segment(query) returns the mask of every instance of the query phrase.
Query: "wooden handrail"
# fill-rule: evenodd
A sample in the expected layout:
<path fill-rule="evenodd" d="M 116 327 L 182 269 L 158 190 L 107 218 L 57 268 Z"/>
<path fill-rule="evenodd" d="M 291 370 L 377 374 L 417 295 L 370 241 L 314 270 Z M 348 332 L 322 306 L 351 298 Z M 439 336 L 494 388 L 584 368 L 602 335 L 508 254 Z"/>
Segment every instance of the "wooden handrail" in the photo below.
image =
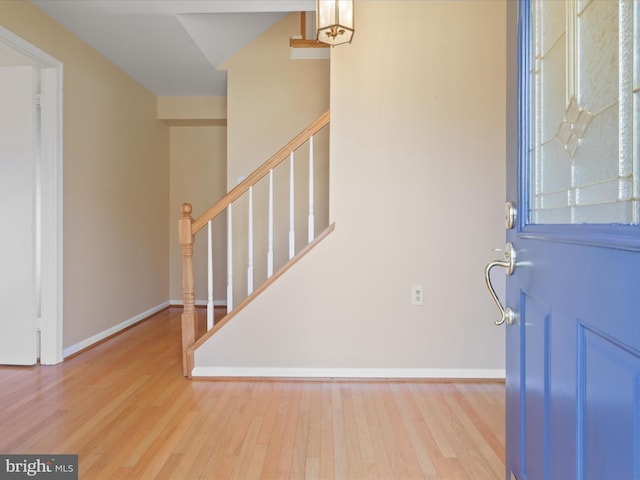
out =
<path fill-rule="evenodd" d="M 245 193 L 249 188 L 255 184 L 283 161 L 288 158 L 291 152 L 296 150 L 308 140 L 313 135 L 329 123 L 331 112 L 327 111 L 302 131 L 293 139 L 259 167 L 249 175 L 244 180 L 231 190 L 221 199 L 193 221 L 192 228 L 192 234 L 194 235 L 206 225 L 211 220 L 223 211 L 232 203 Z"/>

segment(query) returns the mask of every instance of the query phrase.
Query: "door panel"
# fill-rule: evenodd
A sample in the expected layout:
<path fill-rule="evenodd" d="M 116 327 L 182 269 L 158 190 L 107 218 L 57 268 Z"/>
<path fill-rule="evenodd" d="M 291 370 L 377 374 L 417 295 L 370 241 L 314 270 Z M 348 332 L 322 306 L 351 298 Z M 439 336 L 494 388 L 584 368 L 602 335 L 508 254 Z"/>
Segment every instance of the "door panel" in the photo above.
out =
<path fill-rule="evenodd" d="M 523 292 L 521 296 L 522 321 L 521 325 L 527 325 L 527 328 L 520 328 L 523 354 L 522 385 L 524 390 L 527 394 L 523 403 L 525 443 L 528 447 L 524 454 L 524 465 L 526 474 L 531 478 L 544 478 L 545 471 L 548 467 L 547 455 L 545 453 L 548 443 L 544 437 L 548 434 L 549 412 L 547 403 L 548 395 L 547 374 L 549 366 L 548 354 L 550 311 L 549 307 Z"/>
<path fill-rule="evenodd" d="M 639 446 L 637 440 L 639 432 L 637 413 L 640 408 L 640 403 L 638 399 L 640 372 L 640 358 L 636 353 L 628 351 L 626 346 L 613 339 L 608 338 L 581 325 L 579 332 L 579 339 L 584 349 L 584 364 L 579 372 L 584 388 L 578 403 L 583 412 L 584 432 L 584 441 L 580 446 L 583 453 L 584 474 L 586 479 L 620 478 L 631 478 L 630 472 L 634 472 L 634 479 L 639 474 L 634 456 Z M 612 448 L 606 442 L 613 442 L 616 448 Z"/>
<path fill-rule="evenodd" d="M 35 316 L 35 301 L 34 234 L 33 225 L 35 190 L 35 150 L 34 143 L 35 119 L 34 68 L 30 66 L 0 68 L 0 141 L 0 217 L 3 223 L 3 233 L 0 237 L 0 303 L 2 310 L 0 317 L 0 364 L 32 365 L 37 361 L 37 352 Z"/>
<path fill-rule="evenodd" d="M 507 199 L 519 202 L 517 227 L 507 231 L 506 239 L 513 244 L 517 261 L 512 275 L 508 276 L 506 305 L 519 313 L 516 321 L 506 328 L 507 478 L 528 479 L 640 479 L 640 243 L 638 178 L 640 159 L 638 104 L 640 3 L 631 0 L 555 1 L 522 0 L 508 3 Z"/>
<path fill-rule="evenodd" d="M 640 252 L 523 238 L 519 238 L 515 246 L 518 257 L 513 276 L 508 281 L 509 305 L 519 305 L 519 322 L 507 328 L 508 365 L 507 370 L 507 457 L 508 467 L 518 479 L 613 478 L 640 478 L 637 454 L 640 446 L 635 439 L 640 437 L 638 422 L 640 383 L 640 310 L 637 291 L 640 280 Z M 512 365 L 515 354 L 521 359 Z M 511 292 L 514 282 L 517 290 Z"/>

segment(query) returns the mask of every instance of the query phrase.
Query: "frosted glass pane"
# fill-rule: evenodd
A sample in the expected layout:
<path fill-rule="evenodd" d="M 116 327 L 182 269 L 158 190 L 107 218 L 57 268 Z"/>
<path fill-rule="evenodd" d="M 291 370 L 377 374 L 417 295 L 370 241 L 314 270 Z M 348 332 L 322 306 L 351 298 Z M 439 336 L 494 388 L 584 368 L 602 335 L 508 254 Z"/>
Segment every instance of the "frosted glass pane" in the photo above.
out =
<path fill-rule="evenodd" d="M 576 205 L 588 205 L 593 204 L 614 202 L 618 200 L 619 186 L 619 181 L 616 179 L 602 183 L 576 188 Z"/>
<path fill-rule="evenodd" d="M 634 89 L 640 88 L 640 47 L 639 43 L 640 35 L 640 6 L 636 0 L 634 3 L 634 41 L 633 39 L 634 48 Z"/>
<path fill-rule="evenodd" d="M 633 173 L 632 188 L 632 192 L 634 200 L 633 219 L 634 224 L 640 223 L 640 210 L 639 206 L 640 194 L 640 95 L 640 6 L 636 0 L 633 0 L 633 39 L 632 43 L 633 71 L 633 115 L 632 130 L 633 134 L 632 145 L 632 169 Z"/>
<path fill-rule="evenodd" d="M 542 12 L 542 23 L 541 27 L 542 41 L 542 54 L 546 54 L 551 48 L 555 44 L 560 40 L 560 37 L 564 35 L 566 27 L 566 3 L 563 1 L 553 1 L 546 5 Z"/>
<path fill-rule="evenodd" d="M 631 184 L 632 184 L 632 194 L 635 201 L 634 205 L 632 222 L 636 224 L 640 224 L 640 210 L 638 206 L 640 198 L 640 92 L 634 94 L 634 110 L 633 133 L 634 137 L 633 142 L 633 176 Z M 640 35 L 636 35 L 636 39 L 640 38 Z"/>
<path fill-rule="evenodd" d="M 633 173 L 633 68 L 633 4 L 628 0 L 624 0 L 621 4 L 619 11 L 619 32 L 620 37 L 619 46 L 619 119 L 619 143 L 620 169 L 619 174 L 622 176 Z"/>
<path fill-rule="evenodd" d="M 584 10 L 593 0 L 578 0 L 578 13 L 582 13 Z M 559 0 L 557 1 L 561 1 L 563 0 Z"/>
<path fill-rule="evenodd" d="M 541 157 L 540 174 L 541 180 L 539 190 L 542 193 L 548 193 L 558 191 L 565 191 L 571 186 L 571 164 L 570 159 L 560 144 L 554 140 L 543 145 L 541 151 Z"/>
<path fill-rule="evenodd" d="M 597 182 L 608 179 L 617 178 L 619 165 L 618 158 L 618 109 L 610 108 L 593 118 L 580 141 L 580 146 L 576 151 L 574 158 L 574 185 L 578 186 Z"/>
<path fill-rule="evenodd" d="M 567 224 L 571 223 L 571 209 L 567 208 L 562 209 L 552 210 L 543 210 L 536 212 L 533 222 L 539 224 Z"/>
<path fill-rule="evenodd" d="M 540 121 L 536 111 L 539 110 L 535 107 L 539 101 L 540 94 L 541 74 L 539 71 L 533 74 L 532 82 L 533 86 L 530 97 L 532 106 L 534 106 L 531 110 L 531 134 L 529 137 L 529 150 L 533 150 L 541 143 L 538 137 L 540 132 Z"/>
<path fill-rule="evenodd" d="M 576 224 L 585 223 L 628 223 L 627 219 L 631 217 L 632 211 L 632 202 L 623 202 L 608 204 L 589 206 L 583 206 L 575 207 L 572 222 Z"/>
<path fill-rule="evenodd" d="M 566 191 L 557 192 L 548 194 L 540 194 L 540 202 L 541 208 L 547 209 L 552 208 L 559 208 L 566 207 L 570 206 L 570 202 Z"/>
<path fill-rule="evenodd" d="M 595 113 L 615 102 L 618 97 L 618 2 L 610 0 L 594 0 L 585 9 L 583 14 L 578 19 L 578 44 L 577 48 L 579 61 L 578 70 L 579 99 L 581 104 L 590 111 Z"/>
<path fill-rule="evenodd" d="M 618 183 L 618 200 L 630 200 L 635 197 L 633 187 L 633 174 L 628 176 L 619 178 Z"/>
<path fill-rule="evenodd" d="M 541 87 L 541 100 L 544 106 L 541 113 L 542 143 L 553 138 L 563 118 L 566 106 L 566 98 L 564 85 L 566 81 L 566 50 L 564 42 L 560 42 L 554 46 L 548 54 L 541 61 L 542 82 Z"/>
<path fill-rule="evenodd" d="M 532 66 L 531 99 L 530 152 L 531 192 L 529 221 L 536 223 L 638 223 L 640 219 L 639 201 L 640 183 L 637 176 L 640 169 L 640 92 L 637 87 L 640 82 L 640 0 L 533 0 L 532 47 L 536 63 Z"/>

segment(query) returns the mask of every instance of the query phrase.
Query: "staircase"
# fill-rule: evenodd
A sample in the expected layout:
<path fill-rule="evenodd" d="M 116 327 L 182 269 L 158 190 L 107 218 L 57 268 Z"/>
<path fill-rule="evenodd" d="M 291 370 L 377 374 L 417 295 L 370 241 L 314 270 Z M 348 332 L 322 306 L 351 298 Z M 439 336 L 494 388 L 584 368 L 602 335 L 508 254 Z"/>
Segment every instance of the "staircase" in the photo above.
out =
<path fill-rule="evenodd" d="M 190 379 L 194 365 L 194 352 L 277 279 L 333 230 L 334 225 L 327 225 L 317 234 L 315 211 L 319 201 L 328 209 L 328 195 L 319 195 L 313 160 L 318 150 L 313 141 L 323 130 L 328 134 L 329 110 L 312 123 L 196 219 L 192 218 L 192 206 L 186 203 L 181 206 L 182 216 L 179 221 L 179 241 L 181 246 L 183 263 L 183 295 L 184 309 L 181 317 L 182 332 L 183 374 Z M 212 234 L 212 221 L 224 212 L 227 217 L 227 314 L 214 325 Z M 207 263 L 208 281 L 207 304 L 207 332 L 198 332 L 198 313 L 195 307 L 194 266 L 193 244 L 197 234 L 206 229 L 207 233 Z M 241 221 L 246 222 L 246 257 L 242 256 L 241 270 L 246 272 L 246 297 L 234 304 L 238 282 L 234 280 L 234 262 L 239 256 L 234 254 L 244 241 L 234 243 L 234 204 L 247 217 Z M 276 202 L 285 190 L 288 197 L 288 231 L 285 236 L 288 242 L 278 241 L 281 236 L 276 234 Z M 267 238 L 267 254 L 257 262 L 266 262 L 266 278 L 258 285 L 254 285 L 256 278 L 255 239 L 262 236 Z M 267 218 L 255 220 L 254 213 L 254 189 L 266 181 L 268 195 Z M 288 159 L 288 188 L 274 188 L 274 178 L 279 165 L 287 166 Z M 308 176 L 305 180 L 306 185 L 300 185 L 300 178 L 296 178 L 296 156 L 307 160 Z M 300 231 L 298 218 L 301 212 L 306 212 L 306 241 L 302 247 L 300 240 L 296 241 L 296 230 Z M 288 259 L 282 265 L 276 265 L 275 258 L 280 257 L 283 249 L 288 251 Z M 308 193 L 302 202 L 296 192 L 304 191 Z"/>

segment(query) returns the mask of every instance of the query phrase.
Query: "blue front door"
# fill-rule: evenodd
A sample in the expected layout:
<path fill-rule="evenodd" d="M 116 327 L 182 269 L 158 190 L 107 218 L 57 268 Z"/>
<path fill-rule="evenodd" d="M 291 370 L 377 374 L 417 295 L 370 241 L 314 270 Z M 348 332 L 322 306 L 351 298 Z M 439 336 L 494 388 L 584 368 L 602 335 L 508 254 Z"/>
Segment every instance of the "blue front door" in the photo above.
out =
<path fill-rule="evenodd" d="M 514 272 L 507 277 L 506 305 L 515 312 L 514 322 L 506 327 L 507 479 L 640 479 L 640 227 L 639 189 L 640 141 L 640 1 L 634 0 L 522 0 L 508 3 L 507 199 L 517 205 L 517 219 L 513 228 L 507 230 L 506 240 L 512 243 L 516 258 Z"/>

